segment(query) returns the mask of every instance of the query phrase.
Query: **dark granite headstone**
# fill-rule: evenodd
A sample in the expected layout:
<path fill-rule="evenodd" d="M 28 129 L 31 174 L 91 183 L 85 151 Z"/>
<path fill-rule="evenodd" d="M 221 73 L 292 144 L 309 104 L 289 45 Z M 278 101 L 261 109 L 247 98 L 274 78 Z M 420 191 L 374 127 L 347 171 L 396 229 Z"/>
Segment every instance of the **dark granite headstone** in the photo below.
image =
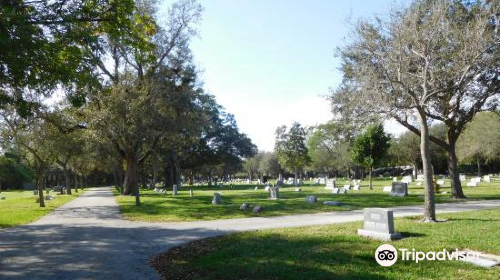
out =
<path fill-rule="evenodd" d="M 392 189 L 390 195 L 391 196 L 398 196 L 403 197 L 408 196 L 408 184 L 403 182 L 392 182 Z"/>

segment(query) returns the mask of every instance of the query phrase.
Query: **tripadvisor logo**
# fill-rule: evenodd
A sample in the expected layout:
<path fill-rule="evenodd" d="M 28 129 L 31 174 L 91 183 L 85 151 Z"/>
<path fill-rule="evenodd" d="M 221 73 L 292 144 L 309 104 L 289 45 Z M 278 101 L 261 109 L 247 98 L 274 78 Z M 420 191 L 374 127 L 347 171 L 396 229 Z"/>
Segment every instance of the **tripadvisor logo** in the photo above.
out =
<path fill-rule="evenodd" d="M 413 261 L 416 263 L 423 260 L 439 261 L 446 260 L 460 260 L 464 259 L 471 260 L 475 260 L 479 258 L 482 252 L 467 252 L 459 251 L 456 248 L 455 251 L 448 251 L 444 249 L 438 252 L 432 251 L 427 252 L 417 251 L 414 248 L 411 250 L 404 248 L 400 248 L 399 250 L 400 256 L 401 254 L 400 260 L 405 261 Z M 375 258 L 378 264 L 382 266 L 392 266 L 398 259 L 398 250 L 390 244 L 384 244 L 379 246 L 375 252 Z"/>

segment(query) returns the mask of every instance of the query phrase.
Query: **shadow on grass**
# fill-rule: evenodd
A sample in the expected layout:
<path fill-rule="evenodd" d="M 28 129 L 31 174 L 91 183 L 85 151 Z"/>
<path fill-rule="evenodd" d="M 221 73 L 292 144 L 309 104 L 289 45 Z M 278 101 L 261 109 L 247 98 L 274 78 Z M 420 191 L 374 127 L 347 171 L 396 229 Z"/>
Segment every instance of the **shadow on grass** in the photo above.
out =
<path fill-rule="evenodd" d="M 390 279 L 376 272 L 380 267 L 375 261 L 373 256 L 365 251 L 361 250 L 368 242 L 360 239 L 358 243 L 352 242 L 353 237 L 336 236 L 331 239 L 306 237 L 291 240 L 279 234 L 265 234 L 265 236 L 239 235 L 211 238 L 189 243 L 152 258 L 151 262 L 164 279 L 293 279 Z"/>

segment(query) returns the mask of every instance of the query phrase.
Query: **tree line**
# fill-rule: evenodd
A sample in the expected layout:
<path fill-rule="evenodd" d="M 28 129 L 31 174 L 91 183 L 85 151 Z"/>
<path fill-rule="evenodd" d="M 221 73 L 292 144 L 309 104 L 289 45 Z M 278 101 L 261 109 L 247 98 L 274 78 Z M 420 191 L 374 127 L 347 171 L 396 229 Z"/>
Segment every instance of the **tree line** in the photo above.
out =
<path fill-rule="evenodd" d="M 47 182 L 46 178 L 52 168 L 61 169 L 69 192 L 73 176 L 84 178 L 97 170 L 111 175 L 122 194 L 136 196 L 136 204 L 140 206 L 140 187 L 162 181 L 167 186 L 180 183 L 181 174 L 192 181 L 197 174 L 228 176 L 242 165 L 242 158 L 254 155 L 256 147 L 247 136 L 239 131 L 234 116 L 226 112 L 216 101 L 214 96 L 204 90 L 189 45 L 201 20 L 202 6 L 193 0 L 182 0 L 172 4 L 165 17 L 159 19 L 157 1 L 32 1 L 9 1 L 0 11 L 4 29 L 0 30 L 5 51 L 0 56 L 0 96 L 2 149 L 15 156 L 31 170 L 39 190 L 40 206 L 44 206 L 42 191 Z"/>

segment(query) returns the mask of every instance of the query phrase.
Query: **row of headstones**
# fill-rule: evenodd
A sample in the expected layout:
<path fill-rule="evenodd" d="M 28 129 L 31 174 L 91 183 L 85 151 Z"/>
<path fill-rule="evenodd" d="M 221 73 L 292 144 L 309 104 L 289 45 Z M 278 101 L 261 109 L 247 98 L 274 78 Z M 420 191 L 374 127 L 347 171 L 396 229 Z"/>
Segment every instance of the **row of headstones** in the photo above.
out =
<path fill-rule="evenodd" d="M 335 179 L 330 179 L 326 181 L 326 185 L 325 189 L 332 189 L 332 192 L 335 193 L 341 193 L 348 190 L 353 190 L 357 191 L 361 190 L 361 184 L 360 186 L 361 180 L 353 180 L 353 184 L 352 187 L 350 181 L 346 181 L 346 182 L 343 186 L 343 188 L 337 188 Z M 343 190 L 343 191 L 340 190 L 344 189 Z"/>
<path fill-rule="evenodd" d="M 178 195 L 178 186 L 175 184 L 174 183 L 172 190 L 172 195 L 174 196 Z M 154 188 L 154 191 L 160 193 L 166 193 L 167 191 L 166 189 L 160 188 Z M 194 195 L 194 193 L 192 189 L 189 189 L 189 193 L 190 197 L 193 197 Z"/>

